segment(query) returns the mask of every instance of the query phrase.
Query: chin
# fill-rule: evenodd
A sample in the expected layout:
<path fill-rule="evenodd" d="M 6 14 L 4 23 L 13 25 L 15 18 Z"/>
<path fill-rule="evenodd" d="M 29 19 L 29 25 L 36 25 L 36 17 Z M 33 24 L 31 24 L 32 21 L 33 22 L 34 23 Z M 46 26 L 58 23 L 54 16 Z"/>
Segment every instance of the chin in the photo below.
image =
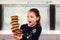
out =
<path fill-rule="evenodd" d="M 32 24 L 28 23 L 28 26 L 32 26 Z"/>

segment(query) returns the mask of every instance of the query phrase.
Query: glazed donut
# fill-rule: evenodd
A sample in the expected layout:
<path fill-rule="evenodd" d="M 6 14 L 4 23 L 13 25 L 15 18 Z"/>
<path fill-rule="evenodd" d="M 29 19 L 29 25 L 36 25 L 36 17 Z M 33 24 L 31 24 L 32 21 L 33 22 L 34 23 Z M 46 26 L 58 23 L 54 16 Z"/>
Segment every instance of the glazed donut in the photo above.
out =
<path fill-rule="evenodd" d="M 17 21 L 18 23 L 18 20 L 11 20 L 12 22 L 16 22 Z"/>
<path fill-rule="evenodd" d="M 18 16 L 16 14 L 15 16 L 11 16 L 11 18 L 18 18 Z"/>
<path fill-rule="evenodd" d="M 11 24 L 19 24 L 18 21 L 11 21 Z"/>

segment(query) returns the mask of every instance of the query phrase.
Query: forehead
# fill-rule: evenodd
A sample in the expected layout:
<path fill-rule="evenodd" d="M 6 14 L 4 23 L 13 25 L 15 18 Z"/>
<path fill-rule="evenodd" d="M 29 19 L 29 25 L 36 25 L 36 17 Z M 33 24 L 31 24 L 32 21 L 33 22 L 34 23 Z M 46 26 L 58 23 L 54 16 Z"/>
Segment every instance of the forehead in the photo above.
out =
<path fill-rule="evenodd" d="M 34 12 L 32 11 L 28 11 L 28 15 L 32 15 L 36 16 Z"/>

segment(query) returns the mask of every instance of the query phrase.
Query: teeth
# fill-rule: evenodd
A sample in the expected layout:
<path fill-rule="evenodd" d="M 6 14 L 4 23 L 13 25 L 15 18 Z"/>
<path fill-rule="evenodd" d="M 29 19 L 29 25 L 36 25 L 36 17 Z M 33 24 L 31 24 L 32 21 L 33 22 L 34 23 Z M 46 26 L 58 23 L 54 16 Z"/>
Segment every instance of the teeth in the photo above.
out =
<path fill-rule="evenodd" d="M 12 28 L 11 27 L 12 33 L 13 33 L 17 36 L 20 36 L 22 34 L 22 30 L 20 29 L 19 28 L 18 17 L 19 16 L 11 16 L 11 20 Z"/>

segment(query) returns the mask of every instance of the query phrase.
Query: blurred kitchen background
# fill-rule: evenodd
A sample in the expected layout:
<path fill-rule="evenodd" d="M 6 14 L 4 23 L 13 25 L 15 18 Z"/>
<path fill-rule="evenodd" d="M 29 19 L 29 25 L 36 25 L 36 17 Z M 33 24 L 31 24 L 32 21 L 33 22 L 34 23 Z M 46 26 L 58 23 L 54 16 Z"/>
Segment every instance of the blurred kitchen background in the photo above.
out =
<path fill-rule="evenodd" d="M 0 0 L 0 36 L 1 34 L 0 38 L 1 38 L 3 39 L 0 39 L 1 40 L 12 40 L 12 39 L 8 39 L 10 38 L 6 39 L 2 37 L 5 35 L 7 37 L 5 38 L 9 37 L 6 35 L 10 35 L 12 33 L 11 30 L 11 23 L 10 25 L 11 20 L 11 16 L 18 15 L 19 17 L 19 22 L 21 27 L 22 24 L 26 24 L 27 23 L 26 16 L 27 18 L 27 13 L 30 8 L 37 8 L 40 12 L 41 17 L 41 21 L 42 31 L 41 36 L 39 40 L 60 40 L 59 36 L 60 38 L 60 0 Z M 13 40 L 16 40 L 14 38 Z"/>

